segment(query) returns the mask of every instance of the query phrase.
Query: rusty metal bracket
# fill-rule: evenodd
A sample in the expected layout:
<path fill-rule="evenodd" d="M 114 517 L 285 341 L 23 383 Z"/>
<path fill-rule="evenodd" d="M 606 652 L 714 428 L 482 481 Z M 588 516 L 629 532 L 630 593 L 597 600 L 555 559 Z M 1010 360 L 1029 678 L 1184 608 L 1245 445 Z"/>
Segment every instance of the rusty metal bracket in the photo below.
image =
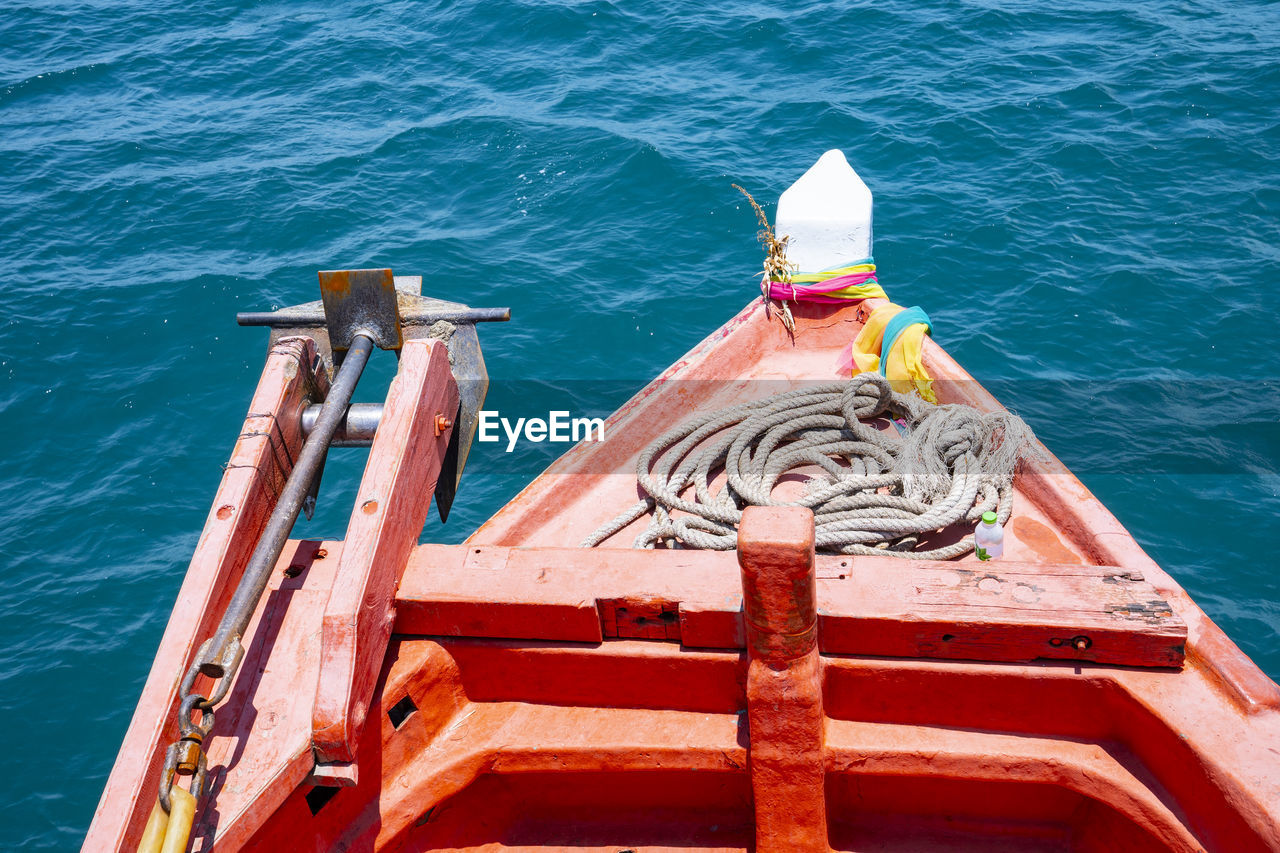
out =
<path fill-rule="evenodd" d="M 451 369 L 459 389 L 459 405 L 449 443 L 435 494 L 435 502 L 442 521 L 446 520 L 457 490 L 478 425 L 479 415 L 490 383 L 474 323 L 437 323 L 429 327 L 415 326 L 406 327 L 406 336 L 410 338 L 424 336 L 442 337 L 448 349 Z"/>
<path fill-rule="evenodd" d="M 319 271 L 319 279 L 325 322 L 335 359 L 340 361 L 357 334 L 365 334 L 381 349 L 399 352 L 403 344 L 400 315 L 393 275 L 391 269 L 362 269 Z"/>
<path fill-rule="evenodd" d="M 627 598 L 601 598 L 596 601 L 601 620 L 602 635 L 606 638 L 618 638 L 672 640 L 681 640 L 679 617 L 679 603 L 657 597 L 638 596 Z"/>

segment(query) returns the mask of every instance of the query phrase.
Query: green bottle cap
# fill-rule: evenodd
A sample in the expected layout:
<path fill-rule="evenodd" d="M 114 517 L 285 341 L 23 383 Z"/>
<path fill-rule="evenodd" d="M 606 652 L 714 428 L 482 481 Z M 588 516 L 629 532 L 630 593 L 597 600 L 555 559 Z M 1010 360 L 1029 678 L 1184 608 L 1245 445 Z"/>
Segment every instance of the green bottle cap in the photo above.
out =
<path fill-rule="evenodd" d="M 991 511 L 983 512 L 982 521 L 987 524 L 995 524 L 999 518 L 996 513 Z"/>

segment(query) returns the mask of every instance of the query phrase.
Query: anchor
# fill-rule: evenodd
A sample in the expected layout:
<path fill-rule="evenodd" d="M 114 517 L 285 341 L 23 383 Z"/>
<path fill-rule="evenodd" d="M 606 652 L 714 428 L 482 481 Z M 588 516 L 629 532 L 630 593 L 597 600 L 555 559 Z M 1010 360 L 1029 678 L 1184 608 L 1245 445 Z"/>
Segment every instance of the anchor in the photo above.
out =
<path fill-rule="evenodd" d="M 284 336 L 303 335 L 313 338 L 330 378 L 339 369 L 357 333 L 366 329 L 376 334 L 376 345 L 399 353 L 404 341 L 422 338 L 439 338 L 447 347 L 451 370 L 458 385 L 460 402 L 434 498 L 442 523 L 447 518 L 461 480 L 489 383 L 488 376 L 475 325 L 480 322 L 504 322 L 510 319 L 510 308 L 473 308 L 463 304 L 421 295 L 422 276 L 394 276 L 389 269 L 326 271 L 319 272 L 322 299 L 268 312 L 238 312 L 238 325 L 271 327 L 268 349 Z M 381 418 L 382 404 L 350 404 L 331 442 L 331 446 L 369 446 Z M 323 406 L 314 403 L 303 412 L 303 435 L 311 435 Z M 304 511 L 310 520 L 324 462 L 315 476 Z"/>

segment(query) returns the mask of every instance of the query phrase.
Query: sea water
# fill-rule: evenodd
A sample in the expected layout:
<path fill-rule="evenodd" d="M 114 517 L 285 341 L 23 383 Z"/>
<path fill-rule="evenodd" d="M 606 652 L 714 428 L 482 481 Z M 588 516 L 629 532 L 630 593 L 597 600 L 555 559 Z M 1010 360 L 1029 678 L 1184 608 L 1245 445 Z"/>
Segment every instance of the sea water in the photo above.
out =
<path fill-rule="evenodd" d="M 760 257 L 753 214 L 731 183 L 745 186 L 767 206 L 826 149 L 841 148 L 875 194 L 875 262 L 892 299 L 928 310 L 939 342 L 1030 425 L 1271 677 L 1280 676 L 1280 587 L 1274 556 L 1280 510 L 1280 408 L 1274 326 L 1280 301 L 1280 17 L 1270 2 L 1012 3 L 653 2 L 129 3 L 56 0 L 35 5 L 5 3 L 0 22 L 0 439 L 0 756 L 0 849 L 77 848 L 132 712 L 264 358 L 265 333 L 235 327 L 233 313 L 316 299 L 316 269 L 379 266 L 425 277 L 426 292 L 479 306 L 511 306 L 512 322 L 480 328 L 496 405 L 535 397 L 527 413 L 605 414 L 754 297 Z M 449 523 L 429 522 L 425 538 L 459 542 L 565 446 L 476 444 Z M 307 536 L 341 534 L 364 453 L 334 452 Z M 395 365 L 376 356 L 358 398 L 379 399 Z"/>

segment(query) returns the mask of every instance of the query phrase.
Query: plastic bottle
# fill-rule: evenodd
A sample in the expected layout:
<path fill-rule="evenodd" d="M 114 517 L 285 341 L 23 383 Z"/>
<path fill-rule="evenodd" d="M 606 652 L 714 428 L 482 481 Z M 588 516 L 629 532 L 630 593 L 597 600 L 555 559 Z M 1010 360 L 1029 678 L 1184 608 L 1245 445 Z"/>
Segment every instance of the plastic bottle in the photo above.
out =
<path fill-rule="evenodd" d="M 975 540 L 975 550 L 979 560 L 984 561 L 1002 558 L 1003 551 L 1003 529 L 995 512 L 988 511 L 983 514 L 982 519 L 977 525 L 974 536 Z"/>

